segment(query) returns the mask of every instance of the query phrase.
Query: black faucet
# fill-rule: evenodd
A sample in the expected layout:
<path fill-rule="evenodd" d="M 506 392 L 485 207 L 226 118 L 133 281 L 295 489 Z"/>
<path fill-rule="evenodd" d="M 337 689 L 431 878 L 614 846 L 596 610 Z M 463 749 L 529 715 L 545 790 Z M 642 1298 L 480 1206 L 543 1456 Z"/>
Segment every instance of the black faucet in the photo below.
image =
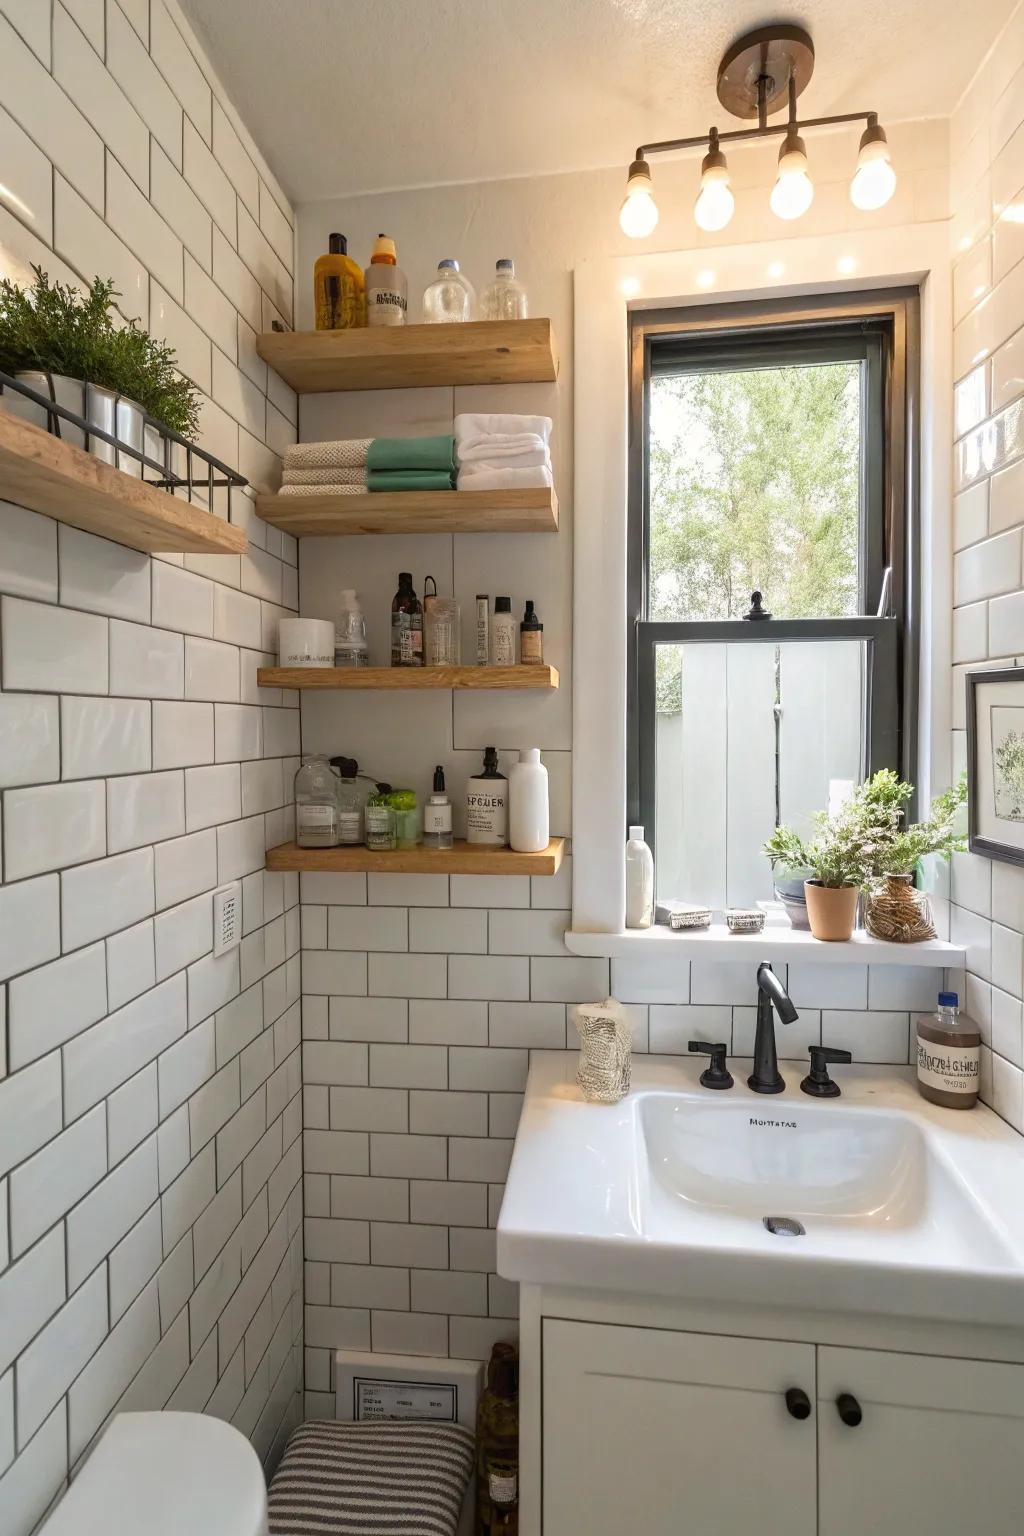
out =
<path fill-rule="evenodd" d="M 798 1014 L 785 988 L 775 975 L 770 964 L 764 961 L 757 969 L 758 994 L 756 1030 L 754 1050 L 754 1069 L 746 1082 L 753 1091 L 764 1094 L 774 1094 L 783 1091 L 785 1083 L 778 1069 L 773 1013 L 773 1003 L 783 1025 L 795 1022 Z"/>

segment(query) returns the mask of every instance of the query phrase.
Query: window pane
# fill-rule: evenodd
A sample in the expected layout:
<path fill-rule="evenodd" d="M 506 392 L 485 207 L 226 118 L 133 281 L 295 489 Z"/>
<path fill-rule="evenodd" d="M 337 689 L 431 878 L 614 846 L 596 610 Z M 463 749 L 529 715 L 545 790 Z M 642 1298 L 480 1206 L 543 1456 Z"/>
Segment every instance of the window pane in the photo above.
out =
<path fill-rule="evenodd" d="M 863 776 L 865 749 L 863 722 L 867 653 L 863 640 L 818 640 L 793 642 L 697 643 L 657 646 L 656 783 L 657 897 L 701 902 L 711 906 L 746 905 L 772 897 L 772 873 L 760 849 L 779 819 L 808 833 L 813 814 L 829 805 L 830 791 L 841 782 L 859 782 Z"/>
<path fill-rule="evenodd" d="M 650 384 L 650 526 L 649 617 L 666 621 L 742 618 L 752 590 L 761 589 L 771 612 L 778 618 L 849 616 L 861 612 L 860 530 L 861 508 L 861 361 L 661 375 Z"/>

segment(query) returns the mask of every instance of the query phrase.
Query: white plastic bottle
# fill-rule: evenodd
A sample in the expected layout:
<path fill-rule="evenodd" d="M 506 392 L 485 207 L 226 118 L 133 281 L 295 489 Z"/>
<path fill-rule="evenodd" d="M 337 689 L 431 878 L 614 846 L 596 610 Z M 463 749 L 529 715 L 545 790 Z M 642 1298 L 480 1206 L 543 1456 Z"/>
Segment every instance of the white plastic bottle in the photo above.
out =
<path fill-rule="evenodd" d="M 460 271 L 458 261 L 447 257 L 439 263 L 437 276 L 425 291 L 423 301 L 423 323 L 440 323 L 465 322 L 473 319 L 475 306 L 475 292 L 471 283 Z"/>
<path fill-rule="evenodd" d="M 629 827 L 629 836 L 625 851 L 625 864 L 626 906 L 625 919 L 627 928 L 644 929 L 651 927 L 654 919 L 654 866 L 652 852 L 644 840 L 644 827 L 635 825 Z"/>
<path fill-rule="evenodd" d="M 357 594 L 354 589 L 343 589 L 338 620 L 335 629 L 335 666 L 339 668 L 367 667 L 368 663 L 368 652 L 365 620 Z"/>
<path fill-rule="evenodd" d="M 515 851 L 533 853 L 545 850 L 550 840 L 549 817 L 548 771 L 541 761 L 539 748 L 528 748 L 520 751 L 519 762 L 511 768 L 509 776 L 509 839 L 511 848 Z"/>
<path fill-rule="evenodd" d="M 406 323 L 407 301 L 407 281 L 404 272 L 398 267 L 395 241 L 383 234 L 378 234 L 371 257 L 371 264 L 365 271 L 367 327 L 400 326 Z"/>
<path fill-rule="evenodd" d="M 494 279 L 484 292 L 481 305 L 481 319 L 497 321 L 528 318 L 528 306 L 526 290 L 516 278 L 513 259 L 505 258 L 498 260 Z"/>

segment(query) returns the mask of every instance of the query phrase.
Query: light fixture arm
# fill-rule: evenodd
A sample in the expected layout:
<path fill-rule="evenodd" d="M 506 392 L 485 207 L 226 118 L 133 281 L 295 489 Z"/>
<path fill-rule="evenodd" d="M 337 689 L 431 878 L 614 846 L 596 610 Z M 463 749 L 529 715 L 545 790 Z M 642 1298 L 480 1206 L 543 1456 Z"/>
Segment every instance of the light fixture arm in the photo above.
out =
<path fill-rule="evenodd" d="M 756 140 L 776 136 L 785 136 L 793 127 L 802 134 L 805 130 L 848 123 L 863 122 L 870 128 L 877 126 L 878 114 L 872 111 L 834 115 L 797 121 L 794 113 L 785 124 L 777 124 L 720 132 L 714 126 L 706 133 L 697 136 L 649 143 L 637 146 L 636 159 L 643 159 L 652 154 L 667 153 L 706 145 L 712 134 L 720 143 Z"/>

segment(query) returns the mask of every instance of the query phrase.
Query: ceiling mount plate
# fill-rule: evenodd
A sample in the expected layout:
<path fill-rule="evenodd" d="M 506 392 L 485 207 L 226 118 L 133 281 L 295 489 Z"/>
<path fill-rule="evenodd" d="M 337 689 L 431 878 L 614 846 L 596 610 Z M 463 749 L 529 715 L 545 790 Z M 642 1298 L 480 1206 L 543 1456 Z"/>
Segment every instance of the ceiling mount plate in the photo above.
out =
<path fill-rule="evenodd" d="M 787 107 L 790 79 L 794 81 L 798 97 L 810 80 L 814 66 L 814 48 L 809 34 L 798 26 L 772 25 L 744 34 L 727 50 L 719 65 L 717 88 L 718 98 L 725 109 L 736 117 L 749 119 L 758 117 L 758 79 L 763 76 L 770 82 L 767 88 L 766 107 L 768 115 Z"/>

